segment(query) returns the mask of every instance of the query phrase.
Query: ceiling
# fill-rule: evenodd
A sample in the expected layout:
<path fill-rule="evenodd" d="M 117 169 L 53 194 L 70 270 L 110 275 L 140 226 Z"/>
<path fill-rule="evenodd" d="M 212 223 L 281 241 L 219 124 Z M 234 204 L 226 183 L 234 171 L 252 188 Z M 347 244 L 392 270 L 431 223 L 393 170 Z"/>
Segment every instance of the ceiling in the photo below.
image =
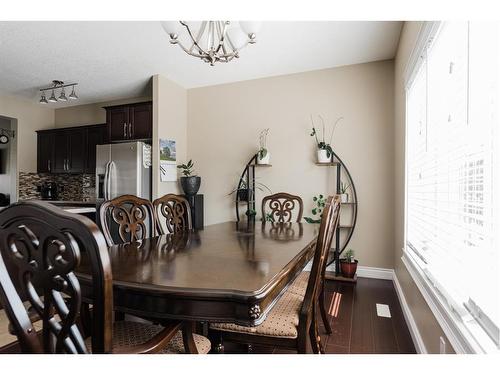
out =
<path fill-rule="evenodd" d="M 81 99 L 75 102 L 50 104 L 57 107 L 148 95 L 150 77 L 155 74 L 161 74 L 187 88 L 191 88 L 292 73 L 394 58 L 403 22 L 356 21 L 322 22 L 264 22 L 257 38 L 258 42 L 243 49 L 238 60 L 225 64 L 219 64 L 213 67 L 185 54 L 178 46 L 171 45 L 159 22 L 92 21 L 88 22 L 0 22 L 0 94 L 23 97 L 38 102 L 40 87 L 48 86 L 53 79 L 79 83 L 77 92 Z"/>

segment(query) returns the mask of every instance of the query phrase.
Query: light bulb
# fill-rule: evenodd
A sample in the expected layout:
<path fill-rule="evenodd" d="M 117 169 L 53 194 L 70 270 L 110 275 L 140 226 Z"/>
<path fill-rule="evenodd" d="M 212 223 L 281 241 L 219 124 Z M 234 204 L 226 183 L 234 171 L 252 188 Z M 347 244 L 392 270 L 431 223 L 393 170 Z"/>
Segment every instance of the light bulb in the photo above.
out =
<path fill-rule="evenodd" d="M 227 36 L 229 39 L 233 47 L 238 50 L 244 47 L 248 42 L 248 38 L 242 30 L 238 28 L 232 28 L 227 30 Z"/>
<path fill-rule="evenodd" d="M 172 38 L 173 35 L 177 36 L 178 33 L 180 28 L 180 24 L 179 21 L 161 21 L 161 25 L 165 32 Z"/>
<path fill-rule="evenodd" d="M 50 102 L 56 102 L 58 101 L 56 97 L 55 98 L 55 94 L 54 90 L 52 90 L 51 95 L 48 100 Z"/>

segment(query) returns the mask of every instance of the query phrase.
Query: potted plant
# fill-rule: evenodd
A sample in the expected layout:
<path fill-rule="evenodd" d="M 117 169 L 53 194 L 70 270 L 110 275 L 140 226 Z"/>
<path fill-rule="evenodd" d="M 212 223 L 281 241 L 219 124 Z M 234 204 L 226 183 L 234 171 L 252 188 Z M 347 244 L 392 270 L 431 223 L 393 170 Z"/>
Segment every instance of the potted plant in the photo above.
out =
<path fill-rule="evenodd" d="M 269 164 L 270 162 L 270 153 L 267 149 L 267 136 L 269 132 L 269 128 L 262 130 L 259 136 L 259 149 L 257 155 L 257 164 Z"/>
<path fill-rule="evenodd" d="M 317 146 L 317 159 L 318 163 L 331 163 L 333 155 L 333 151 L 331 145 L 332 140 L 335 129 L 339 121 L 343 119 L 343 117 L 339 117 L 333 125 L 329 143 L 326 143 L 325 138 L 325 123 L 322 116 L 318 116 L 322 123 L 322 131 L 321 142 L 318 137 L 318 133 L 314 124 L 313 118 L 311 114 L 312 131 L 310 136 L 314 136 Z"/>
<path fill-rule="evenodd" d="M 318 218 L 312 217 L 304 217 L 304 219 L 307 223 L 314 224 L 319 223 L 321 222 L 321 218 L 322 212 L 326 204 L 326 200 L 322 194 L 317 195 L 319 196 L 314 196 L 313 198 L 313 202 L 315 202 L 315 207 L 312 208 L 311 212 L 313 216 L 319 215 L 318 216 Z"/>
<path fill-rule="evenodd" d="M 198 175 L 193 174 L 193 170 L 194 164 L 191 159 L 187 162 L 189 163 L 178 165 L 177 168 L 182 170 L 183 175 L 180 179 L 180 182 L 185 195 L 190 196 L 194 196 L 198 191 L 200 187 L 201 181 L 201 177 L 197 176 Z"/>
<path fill-rule="evenodd" d="M 350 278 L 352 279 L 356 273 L 357 269 L 358 260 L 354 259 L 354 250 L 352 249 L 348 249 L 345 254 L 344 258 L 340 259 L 340 266 L 343 277 Z"/>
<path fill-rule="evenodd" d="M 237 198 L 239 202 L 240 201 L 246 202 L 252 199 L 252 191 L 249 187 L 247 182 L 245 179 L 241 179 L 238 186 L 229 193 L 228 195 L 237 194 Z M 255 189 L 262 191 L 266 190 L 270 193 L 272 193 L 270 189 L 265 184 L 256 181 L 255 184 Z"/>
<path fill-rule="evenodd" d="M 245 213 L 245 214 L 249 219 L 251 218 L 255 218 L 256 214 L 256 211 L 253 209 L 248 209 Z"/>
<path fill-rule="evenodd" d="M 348 203 L 349 201 L 349 194 L 347 193 L 348 189 L 352 186 L 349 184 L 347 184 L 343 182 L 341 182 L 340 189 L 340 193 L 341 203 Z"/>

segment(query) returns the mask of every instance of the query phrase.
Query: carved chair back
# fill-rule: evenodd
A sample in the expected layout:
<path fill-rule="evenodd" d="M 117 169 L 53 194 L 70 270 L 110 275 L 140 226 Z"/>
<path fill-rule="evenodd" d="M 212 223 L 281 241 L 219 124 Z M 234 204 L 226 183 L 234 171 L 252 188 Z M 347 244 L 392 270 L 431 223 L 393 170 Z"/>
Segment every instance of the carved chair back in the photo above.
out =
<path fill-rule="evenodd" d="M 155 236 L 155 222 L 153 208 L 150 201 L 133 195 L 124 195 L 105 202 L 100 206 L 99 213 L 99 217 L 103 233 L 109 246 L 128 242 L 132 242 Z"/>
<path fill-rule="evenodd" d="M 321 295 L 321 289 L 329 253 L 332 241 L 340 220 L 340 195 L 328 197 L 323 212 L 311 271 L 305 295 L 300 314 L 299 323 L 299 329 L 306 332 L 316 311 L 316 306 Z"/>
<path fill-rule="evenodd" d="M 0 212 L 0 299 L 23 353 L 87 353 L 82 334 L 78 328 L 77 321 L 82 301 L 81 287 L 74 272 L 83 256 L 91 263 L 92 274 L 93 318 L 91 324 L 92 353 L 106 353 L 112 351 L 112 276 L 108 252 L 104 237 L 95 224 L 84 216 L 68 213 L 47 203 L 41 202 L 27 202 L 12 205 Z M 42 323 L 41 334 L 37 333 L 32 322 L 39 319 Z M 34 320 L 27 311 L 34 312 Z"/>
<path fill-rule="evenodd" d="M 191 209 L 188 200 L 180 195 L 172 194 L 168 194 L 153 201 L 153 205 L 156 221 L 156 228 L 159 234 L 175 233 L 192 229 Z"/>
<path fill-rule="evenodd" d="M 295 219 L 296 222 L 300 222 L 302 218 L 303 208 L 303 200 L 298 196 L 283 192 L 270 195 L 264 197 L 262 201 L 262 219 L 265 220 L 268 213 L 274 222 L 288 222 L 293 221 L 294 211 L 298 210 Z M 270 212 L 266 212 L 266 208 L 268 208 Z"/>

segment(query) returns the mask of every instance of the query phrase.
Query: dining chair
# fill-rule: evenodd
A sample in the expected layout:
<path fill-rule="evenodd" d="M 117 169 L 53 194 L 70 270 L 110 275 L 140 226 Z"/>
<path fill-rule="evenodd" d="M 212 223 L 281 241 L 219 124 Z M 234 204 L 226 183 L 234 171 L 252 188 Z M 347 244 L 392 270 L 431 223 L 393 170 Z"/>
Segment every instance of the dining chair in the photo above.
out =
<path fill-rule="evenodd" d="M 107 243 L 110 246 L 123 243 L 141 240 L 155 236 L 155 223 L 153 207 L 150 201 L 133 195 L 123 195 L 110 200 L 106 201 L 99 207 L 99 218 L 103 233 Z"/>
<path fill-rule="evenodd" d="M 303 211 L 303 200 L 298 196 L 283 192 L 279 192 L 271 195 L 265 196 L 262 200 L 262 221 L 283 222 L 292 222 L 295 208 L 297 207 L 298 211 L 296 215 L 295 222 L 301 222 Z M 267 207 L 270 211 L 266 212 Z"/>
<path fill-rule="evenodd" d="M 328 197 L 322 217 L 311 270 L 308 280 L 305 294 L 301 295 L 297 293 L 285 292 L 269 312 L 262 324 L 254 327 L 248 327 L 230 323 L 214 323 L 210 325 L 211 336 L 219 338 L 222 342 L 217 346 L 223 350 L 223 340 L 246 344 L 264 345 L 296 350 L 300 353 L 307 353 L 307 337 L 309 337 L 313 352 L 320 353 L 324 352 L 319 336 L 316 316 L 318 303 L 321 296 L 321 288 L 323 276 L 323 270 L 327 261 L 333 237 L 339 222 L 340 204 L 340 196 Z"/>
<path fill-rule="evenodd" d="M 180 195 L 172 194 L 167 194 L 153 201 L 153 206 L 156 222 L 156 228 L 159 234 L 175 233 L 181 231 L 191 230 L 192 228 L 191 208 L 187 199 Z"/>
<path fill-rule="evenodd" d="M 202 353 L 210 351 L 210 341 L 202 336 L 192 334 L 191 328 L 182 331 L 184 324 L 178 321 L 171 321 L 161 325 L 128 321 L 112 322 L 113 302 L 112 272 L 105 238 L 94 223 L 86 217 L 69 213 L 44 202 L 23 202 L 12 205 L 0 212 L 0 299 L 23 353 L 184 353 L 186 348 Z M 92 316 L 89 338 L 85 334 L 79 325 L 80 309 L 83 299 L 81 286 L 77 277 L 80 261 L 89 262 L 92 275 L 92 282 L 89 292 L 92 296 Z M 34 322 L 41 322 L 41 329 L 37 332 Z"/>

